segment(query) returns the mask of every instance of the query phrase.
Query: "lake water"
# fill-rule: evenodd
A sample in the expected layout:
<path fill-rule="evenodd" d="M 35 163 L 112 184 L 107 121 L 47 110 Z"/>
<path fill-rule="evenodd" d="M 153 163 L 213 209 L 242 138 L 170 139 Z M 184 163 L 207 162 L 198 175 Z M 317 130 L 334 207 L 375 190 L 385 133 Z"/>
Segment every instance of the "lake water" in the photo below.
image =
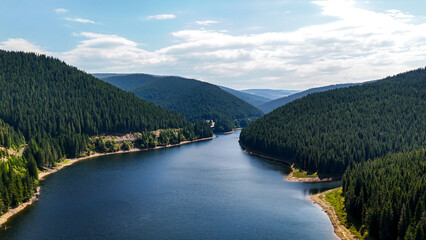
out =
<path fill-rule="evenodd" d="M 40 200 L 7 222 L 7 230 L 0 231 L 0 239 L 148 239 L 339 239 L 334 235 L 332 225 L 324 212 L 307 198 L 311 193 L 335 187 L 339 183 L 325 183 L 309 184 L 288 182 L 284 180 L 289 170 L 286 166 L 261 159 L 244 153 L 238 143 L 239 132 L 227 135 L 217 135 L 215 139 L 161 150 L 106 156 L 80 162 L 48 177 L 42 184 Z"/>

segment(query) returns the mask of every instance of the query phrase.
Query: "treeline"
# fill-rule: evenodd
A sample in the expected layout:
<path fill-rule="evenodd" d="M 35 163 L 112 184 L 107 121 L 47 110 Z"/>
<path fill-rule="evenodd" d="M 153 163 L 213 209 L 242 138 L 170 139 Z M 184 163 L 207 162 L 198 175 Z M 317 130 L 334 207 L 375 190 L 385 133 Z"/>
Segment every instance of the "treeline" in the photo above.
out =
<path fill-rule="evenodd" d="M 426 205 L 426 148 L 405 153 L 390 154 L 385 157 L 357 164 L 349 168 L 345 173 L 343 179 L 343 195 L 345 199 L 345 204 L 347 212 L 357 220 L 360 224 L 365 226 L 360 230 L 368 233 L 369 236 L 375 239 L 392 240 L 392 239 L 421 240 L 426 238 L 426 213 L 425 209 Z"/>
<path fill-rule="evenodd" d="M 133 132 L 153 131 L 159 129 L 187 129 L 194 137 L 212 135 L 210 127 L 205 123 L 190 123 L 181 115 L 141 99 L 132 94 L 121 90 L 56 59 L 42 55 L 18 52 L 0 51 L 0 146 L 7 148 L 24 144 L 26 139 L 27 146 L 22 156 L 13 160 L 9 156 L 6 162 L 1 163 L 0 174 L 3 178 L 0 187 L 1 197 L 0 201 L 6 209 L 28 199 L 34 191 L 37 177 L 37 170 L 42 170 L 53 166 L 62 159 L 66 157 L 71 158 L 87 155 L 89 150 L 90 136 L 104 134 L 117 134 Z"/>
<path fill-rule="evenodd" d="M 192 141 L 197 139 L 211 137 L 211 129 L 208 125 L 204 124 L 196 124 L 196 129 L 185 128 L 183 129 L 173 129 L 153 131 L 145 131 L 141 133 L 137 133 L 137 138 L 132 141 L 127 140 L 123 141 L 117 141 L 114 139 L 105 139 L 104 137 L 100 137 L 90 138 L 87 147 L 88 151 L 93 152 L 107 153 L 110 152 L 116 152 L 120 150 L 129 150 L 133 148 L 148 149 L 154 148 L 158 146 L 162 146 L 173 145 L 178 144 L 184 141 Z"/>
<path fill-rule="evenodd" d="M 257 151 L 285 158 L 295 162 L 297 167 L 321 174 L 333 174 L 342 175 L 346 168 L 356 163 L 383 156 L 391 152 L 407 151 L 426 146 L 426 69 L 418 69 L 381 80 L 361 85 L 312 94 L 283 106 L 268 114 L 251 124 L 241 132 L 240 139 L 243 144 Z"/>

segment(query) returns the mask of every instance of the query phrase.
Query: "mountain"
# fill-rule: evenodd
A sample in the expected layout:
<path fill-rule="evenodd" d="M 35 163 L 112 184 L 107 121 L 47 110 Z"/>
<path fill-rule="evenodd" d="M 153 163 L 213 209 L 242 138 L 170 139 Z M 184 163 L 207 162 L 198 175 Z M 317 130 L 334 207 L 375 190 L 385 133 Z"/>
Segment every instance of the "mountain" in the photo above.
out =
<path fill-rule="evenodd" d="M 254 150 L 273 155 L 284 157 L 292 161 L 300 168 L 321 174 L 333 174 L 342 175 L 347 167 L 357 162 L 361 162 L 383 156 L 391 152 L 398 152 L 418 148 L 426 145 L 426 69 L 419 69 L 381 80 L 350 87 L 331 90 L 324 92 L 311 94 L 278 108 L 254 122 L 242 131 L 240 137 L 241 143 Z"/>
<path fill-rule="evenodd" d="M 336 85 L 332 85 L 328 86 L 309 89 L 305 91 L 300 92 L 284 97 L 271 101 L 270 101 L 259 106 L 257 107 L 260 109 L 265 113 L 269 113 L 275 109 L 295 100 L 303 97 L 309 94 L 313 93 L 326 91 L 334 89 L 348 87 L 356 85 L 357 84 L 340 84 Z"/>
<path fill-rule="evenodd" d="M 265 98 L 272 100 L 291 95 L 296 93 L 300 91 L 290 90 L 281 90 L 263 89 L 246 89 L 248 90 L 243 90 L 241 91 L 247 93 L 251 94 Z"/>
<path fill-rule="evenodd" d="M 214 85 L 197 80 L 171 76 L 157 76 L 142 74 L 132 74 L 127 75 L 108 77 L 103 80 L 134 93 L 136 96 L 182 114 L 190 121 L 211 120 L 215 121 L 215 131 L 230 131 L 234 127 L 244 127 L 251 121 L 259 117 L 263 114 L 260 110 Z"/>
<path fill-rule="evenodd" d="M 141 86 L 151 81 L 164 77 L 165 76 L 159 76 L 144 74 L 116 74 L 112 73 L 110 74 L 91 74 L 94 76 L 107 82 L 124 90 L 129 91 L 136 88 Z M 257 107 L 265 103 L 270 101 L 270 99 L 255 95 L 255 94 L 248 93 L 221 86 L 217 86 L 221 89 L 227 92 L 256 107 Z"/>
<path fill-rule="evenodd" d="M 189 122 L 181 115 L 139 98 L 133 94 L 122 90 L 51 57 L 36 54 L 19 52 L 9 52 L 0 50 L 0 148 L 2 157 L 11 149 L 18 150 L 22 146 L 26 146 L 22 156 L 7 156 L 6 161 L 0 161 L 0 214 L 12 207 L 30 198 L 34 193 L 37 185 L 38 171 L 55 166 L 60 161 L 67 157 L 72 158 L 87 155 L 91 148 L 90 136 L 102 134 L 117 134 L 137 132 L 148 133 L 153 130 L 166 129 L 171 130 L 159 136 L 179 138 L 178 140 L 209 136 L 213 133 L 207 124 L 193 124 Z"/>
<path fill-rule="evenodd" d="M 244 92 L 221 86 L 218 86 L 218 87 L 227 92 L 232 94 L 233 95 L 250 104 L 256 107 L 258 107 L 263 104 L 270 101 L 270 99 L 269 98 L 265 98 L 257 95 Z"/>
<path fill-rule="evenodd" d="M 157 80 L 162 77 L 160 77 L 146 74 L 115 74 L 114 76 L 110 76 L 101 78 L 100 79 L 126 91 L 132 91 L 132 90 L 148 83 L 152 81 Z"/>

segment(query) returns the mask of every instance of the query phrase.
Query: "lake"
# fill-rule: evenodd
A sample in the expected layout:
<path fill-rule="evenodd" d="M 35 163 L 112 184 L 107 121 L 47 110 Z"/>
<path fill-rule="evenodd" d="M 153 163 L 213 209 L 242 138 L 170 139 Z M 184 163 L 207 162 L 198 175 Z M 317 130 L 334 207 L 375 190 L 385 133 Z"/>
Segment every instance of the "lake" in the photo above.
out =
<path fill-rule="evenodd" d="M 332 225 L 326 214 L 306 197 L 311 194 L 327 189 L 337 187 L 340 183 L 317 183 L 313 184 L 286 182 L 285 177 L 290 170 L 287 166 L 269 161 L 244 153 L 238 143 L 240 130 L 235 133 L 226 135 L 216 135 L 215 139 L 166 149 L 106 156 L 82 161 L 64 169 L 50 176 L 43 182 L 39 201 L 12 218 L 7 224 L 7 230 L 0 231 L 0 239 L 191 239 L 339 239 L 334 235 Z"/>

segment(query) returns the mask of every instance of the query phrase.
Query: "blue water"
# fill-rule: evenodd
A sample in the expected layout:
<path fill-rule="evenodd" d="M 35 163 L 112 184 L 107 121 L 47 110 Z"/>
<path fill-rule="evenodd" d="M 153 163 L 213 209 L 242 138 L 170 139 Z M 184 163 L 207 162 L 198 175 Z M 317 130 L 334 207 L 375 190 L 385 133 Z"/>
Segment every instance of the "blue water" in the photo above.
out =
<path fill-rule="evenodd" d="M 309 184 L 288 182 L 284 180 L 288 170 L 286 166 L 261 159 L 244 153 L 238 143 L 239 132 L 227 135 L 217 135 L 215 139 L 161 150 L 106 156 L 80 162 L 50 176 L 42 183 L 40 200 L 7 222 L 7 231 L 0 231 L 0 239 L 192 239 L 337 239 L 333 232 L 333 228 L 326 214 L 306 197 L 321 190 L 336 187 L 337 183 L 328 183 Z"/>

